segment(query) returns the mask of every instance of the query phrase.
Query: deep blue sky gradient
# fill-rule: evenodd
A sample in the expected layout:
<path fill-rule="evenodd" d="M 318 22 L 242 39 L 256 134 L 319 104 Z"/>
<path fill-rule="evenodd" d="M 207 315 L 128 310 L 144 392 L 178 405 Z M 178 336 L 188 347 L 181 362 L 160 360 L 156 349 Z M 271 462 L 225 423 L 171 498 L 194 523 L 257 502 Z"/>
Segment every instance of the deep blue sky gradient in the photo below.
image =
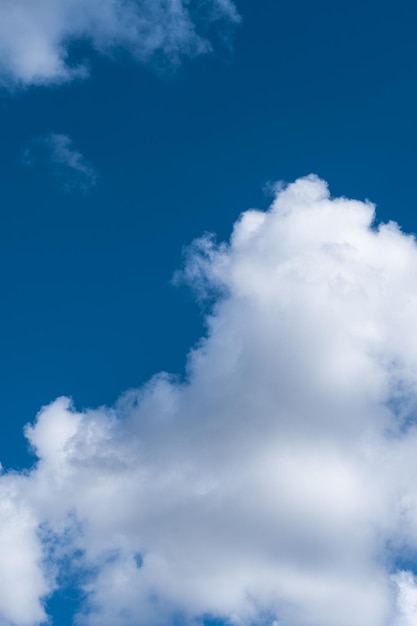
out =
<path fill-rule="evenodd" d="M 0 256 L 1 321 L 0 402 L 2 414 L 0 457 L 5 467 L 20 467 L 30 463 L 21 427 L 46 403 L 63 394 L 72 395 L 78 408 L 114 402 L 122 390 L 139 385 L 160 369 L 182 374 L 187 350 L 202 332 L 201 313 L 186 289 L 173 287 L 169 281 L 181 262 L 182 247 L 208 229 L 224 239 L 241 211 L 251 207 L 266 207 L 271 199 L 263 190 L 268 181 L 289 180 L 313 172 L 328 180 L 333 193 L 370 199 L 378 204 L 378 218 L 398 220 L 405 230 L 416 231 L 415 196 L 415 170 L 417 146 L 416 5 L 410 0 L 384 3 L 368 0 L 346 2 L 277 0 L 237 0 L 243 22 L 237 30 L 232 51 L 218 50 L 214 55 L 188 61 L 176 72 L 142 68 L 122 54 L 112 61 L 80 48 L 73 52 L 90 58 L 91 78 L 62 87 L 34 88 L 12 95 L 3 91 L 0 97 L 0 165 L 1 205 Z M 88 193 L 64 193 L 41 163 L 25 167 L 22 154 L 31 141 L 52 131 L 67 134 L 100 174 L 97 186 Z"/>

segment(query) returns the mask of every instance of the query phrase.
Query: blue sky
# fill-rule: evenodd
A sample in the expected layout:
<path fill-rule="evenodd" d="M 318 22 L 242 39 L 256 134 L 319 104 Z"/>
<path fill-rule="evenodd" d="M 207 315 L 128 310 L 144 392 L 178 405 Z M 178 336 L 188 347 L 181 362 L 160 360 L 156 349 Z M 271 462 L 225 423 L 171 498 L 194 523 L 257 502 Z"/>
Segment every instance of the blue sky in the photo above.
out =
<path fill-rule="evenodd" d="M 91 77 L 61 86 L 35 87 L 1 95 L 2 263 L 3 322 L 2 327 L 2 403 L 8 440 L 3 456 L 6 465 L 25 462 L 21 426 L 56 395 L 70 394 L 80 407 L 113 402 L 123 389 L 136 386 L 161 369 L 182 372 L 186 350 L 201 333 L 201 319 L 188 294 L 170 287 L 171 274 L 181 265 L 181 248 L 207 229 L 227 238 L 232 222 L 248 207 L 266 207 L 271 199 L 263 193 L 268 181 L 291 180 L 314 171 L 330 182 L 333 193 L 376 201 L 380 219 L 396 218 L 406 230 L 414 230 L 413 200 L 416 139 L 414 112 L 416 108 L 414 10 L 411 1 L 393 5 L 369 2 L 343 4 L 271 2 L 257 4 L 241 1 L 238 8 L 243 20 L 235 31 L 231 49 L 218 48 L 214 54 L 183 61 L 181 67 L 160 72 L 150 65 L 140 65 L 124 55 L 114 61 L 83 49 L 91 67 Z M 25 168 L 22 155 L 33 141 L 52 132 L 68 135 L 97 171 L 97 185 L 87 193 L 66 193 L 41 161 Z"/>
<path fill-rule="evenodd" d="M 202 38 L 187 34 L 179 41 L 167 8 L 176 3 L 142 3 L 148 30 L 129 31 L 130 20 L 117 22 L 115 13 L 98 13 L 96 0 L 54 2 L 46 0 L 38 7 L 39 31 L 31 44 L 26 22 L 15 19 L 10 2 L 0 0 L 0 80 L 1 275 L 0 376 L 1 435 L 0 458 L 5 470 L 32 468 L 36 457 L 49 459 L 41 428 L 30 446 L 23 435 L 24 424 L 33 423 L 39 410 L 61 396 L 71 397 L 76 409 L 96 424 L 88 409 L 106 405 L 100 428 L 105 428 L 111 411 L 131 422 L 136 410 L 117 403 L 123 391 L 140 388 L 158 372 L 170 372 L 179 378 L 143 391 L 135 401 L 153 424 L 164 411 L 162 397 L 180 394 L 187 420 L 211 424 L 202 398 L 211 384 L 220 390 L 227 382 L 237 395 L 245 388 L 245 372 L 257 358 L 283 381 L 291 369 L 282 334 L 275 354 L 283 353 L 283 363 L 267 353 L 253 355 L 249 346 L 252 304 L 247 305 L 248 319 L 235 319 L 230 311 L 251 288 L 234 282 L 247 267 L 265 267 L 254 253 L 269 241 L 229 251 L 224 262 L 221 249 L 195 252 L 184 275 L 190 286 L 173 284 L 174 273 L 184 266 L 185 247 L 208 231 L 226 241 L 241 213 L 253 208 L 266 211 L 276 196 L 275 181 L 293 181 L 313 173 L 328 182 L 332 196 L 375 202 L 378 222 L 396 221 L 408 234 L 417 231 L 414 172 L 417 148 L 415 113 L 417 109 L 415 6 L 410 0 L 388 4 L 367 0 L 346 3 L 270 1 L 208 2 L 209 12 L 198 13 L 204 2 L 191 2 L 190 21 Z M 142 610 L 149 624 L 175 624 L 179 614 L 188 625 L 210 613 L 223 622 L 288 626 L 310 626 L 300 599 L 312 590 L 283 593 L 282 605 L 262 596 L 261 578 L 241 584 L 260 609 L 259 614 L 234 598 L 217 604 L 206 597 L 193 605 L 169 584 L 158 587 L 151 576 L 144 588 L 164 606 L 160 613 L 144 607 L 145 597 L 130 606 L 126 626 L 142 625 Z M 377 363 L 402 364 L 403 370 L 374 397 L 383 375 L 362 371 L 369 384 L 351 411 L 363 410 L 367 431 L 381 433 L 367 414 L 369 402 L 388 430 L 382 406 L 401 405 L 409 417 L 414 414 L 414 358 L 395 329 L 404 324 L 404 334 L 413 332 L 411 307 L 399 318 L 394 311 L 380 322 L 377 310 L 391 306 L 381 296 L 370 313 L 361 300 L 351 318 L 367 320 L 378 338 L 365 353 L 378 354 Z M 56 591 L 50 571 L 36 593 L 56 626 L 66 626 L 81 606 L 76 586 Z M 347 280 L 372 293 L 380 274 L 411 264 L 392 284 L 391 301 L 404 299 L 405 310 L 415 296 L 414 261 L 400 260 L 362 284 L 365 268 Z M 414 259 L 408 239 L 398 234 L 398 252 L 387 233 L 379 238 L 380 253 L 370 262 L 371 238 L 361 260 L 369 270 L 393 259 Z M 287 296 L 306 312 L 299 330 L 305 340 L 306 364 L 313 353 L 315 295 L 301 289 Z M 139 434 L 155 454 L 149 462 L 154 474 L 169 472 L 162 436 L 154 425 Z M 363 610 L 367 626 L 409 626 L 414 615 L 409 607 L 393 618 L 379 606 Z M 216 294 L 218 280 L 231 292 L 230 309 L 220 301 L 208 321 L 209 304 L 195 296 L 205 280 Z M 2 607 L 0 584 L 0 625 L 34 626 L 44 619 L 40 610 L 32 618 Z M 44 504 L 29 503 L 37 515 L 64 544 L 61 519 Z M 107 577 L 104 555 L 112 542 L 103 530 L 102 547 L 95 547 L 80 569 L 94 567 Z M 299 193 L 317 207 L 327 196 L 316 179 L 301 179 Z M 202 350 L 205 365 L 191 365 L 186 356 L 202 335 L 213 339 Z M 408 522 L 386 523 L 397 529 L 389 539 L 413 548 Z M 117 624 L 116 600 L 87 624 Z M 411 573 L 401 569 L 393 574 L 400 590 L 415 588 Z M 100 608 L 106 584 L 82 591 Z M 222 394 L 212 411 L 218 415 L 233 413 Z M 44 42 L 54 65 L 35 66 Z M 297 397 L 303 374 L 292 373 L 287 386 Z M 295 222 L 287 234 L 302 249 L 305 242 Z M 266 397 L 267 375 L 253 386 L 255 396 Z M 234 337 L 240 351 L 230 371 L 221 369 L 235 349 Z M 73 505 L 83 524 L 95 524 L 80 504 Z M 150 520 L 173 514 L 148 504 Z M 214 451 L 223 435 L 213 427 L 208 436 Z M 88 555 L 89 529 L 76 547 Z M 382 572 L 360 562 L 360 569 L 379 579 Z M 91 10 L 91 21 L 79 27 L 83 6 Z M 184 400 L 180 381 L 191 378 L 194 382 Z M 298 207 L 297 192 L 289 192 L 282 201 Z M 289 398 L 282 411 L 305 412 Z M 49 9 L 68 4 L 72 12 L 60 16 Z M 411 460 L 403 472 L 412 484 L 415 470 Z M 314 450 L 320 450 L 327 432 L 317 423 L 321 437 Z M 63 64 L 52 57 L 64 49 L 69 54 Z M 333 412 L 321 397 L 316 410 Z M 230 329 L 222 344 L 216 337 L 223 327 Z M 328 608 L 332 626 L 345 626 L 334 615 Z M 347 363 L 350 358 L 346 342 L 339 342 Z M 128 438 L 129 426 L 111 442 Z M 178 450 L 194 455 L 181 439 Z M 300 350 L 298 366 L 304 371 L 304 352 Z M 329 310 L 339 311 L 328 292 Z M 340 404 L 345 392 L 334 383 Z M 131 555 L 124 555 L 123 567 L 129 568 Z M 147 548 L 152 555 L 154 539 L 149 537 Z M 275 342 L 273 329 L 264 344 Z M 407 460 L 413 441 L 406 440 Z M 315 229 L 327 230 L 319 218 Z M 341 428 L 347 441 L 354 436 Z M 157 40 L 158 27 L 166 39 Z"/>

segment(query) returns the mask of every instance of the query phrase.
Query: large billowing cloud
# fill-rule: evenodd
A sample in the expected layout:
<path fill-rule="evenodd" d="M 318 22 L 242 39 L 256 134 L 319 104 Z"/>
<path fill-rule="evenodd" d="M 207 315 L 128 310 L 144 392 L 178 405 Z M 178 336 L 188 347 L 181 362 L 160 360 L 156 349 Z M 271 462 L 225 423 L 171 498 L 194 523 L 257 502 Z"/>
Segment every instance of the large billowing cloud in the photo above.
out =
<path fill-rule="evenodd" d="M 111 53 L 118 49 L 126 49 L 138 60 L 147 62 L 160 55 L 174 63 L 182 56 L 200 54 L 210 50 L 210 26 L 223 29 L 222 25 L 236 23 L 239 18 L 232 0 L 36 0 L 2 0 L 0 4 L 0 82 L 11 86 L 16 85 L 47 84 L 63 82 L 88 73 L 87 65 L 73 61 L 70 53 L 73 43 L 87 42 L 101 53 Z"/>
<path fill-rule="evenodd" d="M 414 626 L 417 622 L 417 585 L 413 571 L 417 546 L 417 439 L 416 416 L 417 382 L 417 245 L 413 238 L 402 233 L 395 223 L 375 225 L 373 205 L 341 198 L 331 199 L 325 182 L 310 176 L 279 190 L 270 211 L 246 211 L 234 227 L 230 243 L 217 245 L 208 237 L 192 245 L 183 276 L 201 293 L 214 299 L 205 336 L 189 356 L 186 382 L 160 374 L 140 390 L 126 393 L 114 408 L 77 412 L 64 397 L 44 408 L 26 433 L 40 460 L 28 475 L 5 473 L 1 479 L 0 541 L 3 557 L 0 564 L 0 624 L 33 626 L 43 620 L 43 601 L 65 574 L 77 578 L 86 597 L 78 619 L 89 626 L 148 626 L 173 623 L 173 615 L 192 625 L 208 615 L 220 616 L 234 625 L 325 626 Z"/>

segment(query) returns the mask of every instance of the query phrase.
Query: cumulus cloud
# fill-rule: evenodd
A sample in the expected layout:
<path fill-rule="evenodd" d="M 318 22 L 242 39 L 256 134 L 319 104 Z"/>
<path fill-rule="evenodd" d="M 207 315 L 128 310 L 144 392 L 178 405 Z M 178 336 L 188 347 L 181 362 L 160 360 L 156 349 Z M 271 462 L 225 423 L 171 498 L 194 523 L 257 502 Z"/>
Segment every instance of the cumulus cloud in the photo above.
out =
<path fill-rule="evenodd" d="M 175 64 L 181 56 L 205 53 L 211 49 L 213 37 L 212 26 L 219 33 L 226 27 L 240 20 L 232 0 L 62 0 L 40 0 L 34 3 L 29 0 L 2 0 L 0 7 L 0 81 L 9 86 L 43 85 L 64 82 L 87 75 L 89 66 L 84 62 L 75 62 L 71 52 L 75 43 L 87 43 L 100 53 L 111 53 L 118 49 L 125 49 L 141 62 L 149 62 L 158 55 Z"/>
<path fill-rule="evenodd" d="M 59 187 L 63 190 L 68 192 L 76 190 L 86 192 L 90 190 L 97 183 L 97 174 L 94 168 L 74 146 L 72 139 L 67 135 L 52 132 L 45 136 L 34 140 L 24 153 L 24 163 L 30 166 L 41 167 L 54 176 Z"/>
<path fill-rule="evenodd" d="M 326 183 L 311 175 L 279 190 L 269 211 L 246 211 L 234 226 L 230 242 L 217 245 L 213 238 L 204 238 L 191 246 L 183 278 L 213 303 L 206 321 L 207 333 L 189 355 L 186 381 L 160 373 L 141 389 L 126 392 L 114 407 L 78 412 L 65 397 L 43 408 L 25 433 L 39 460 L 27 474 L 5 473 L 0 479 L 4 508 L 0 544 L 15 555 L 12 569 L 4 558 L 0 564 L 0 615 L 6 625 L 33 626 L 43 620 L 42 605 L 68 567 L 78 578 L 86 599 L 76 619 L 87 626 L 155 626 L 180 616 L 185 624 L 198 624 L 206 615 L 219 616 L 235 626 L 411 626 L 417 622 L 417 585 L 413 568 L 417 547 L 417 439 L 416 416 L 417 382 L 417 244 L 394 223 L 376 225 L 373 205 L 344 198 L 330 198 Z"/>

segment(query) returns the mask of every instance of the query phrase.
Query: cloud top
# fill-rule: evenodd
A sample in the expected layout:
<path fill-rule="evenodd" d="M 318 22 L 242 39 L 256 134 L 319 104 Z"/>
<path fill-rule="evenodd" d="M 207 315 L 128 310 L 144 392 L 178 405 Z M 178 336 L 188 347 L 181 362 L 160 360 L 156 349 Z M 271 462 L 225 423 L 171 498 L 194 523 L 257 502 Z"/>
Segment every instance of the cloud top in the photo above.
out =
<path fill-rule="evenodd" d="M 158 55 L 175 64 L 183 56 L 191 56 L 207 52 L 211 49 L 211 31 L 213 26 L 217 31 L 240 21 L 232 0 L 87 0 L 40 0 L 35 3 L 25 0 L 4 0 L 0 5 L 0 81 L 9 87 L 63 83 L 88 74 L 88 65 L 83 62 L 76 62 L 71 52 L 76 43 L 87 43 L 100 53 L 109 54 L 118 49 L 125 49 L 141 62 L 149 62 Z"/>
<path fill-rule="evenodd" d="M 7 558 L 0 563 L 0 614 L 7 625 L 34 626 L 43 619 L 44 600 L 57 584 L 59 571 L 76 571 L 86 599 L 78 617 L 81 624 L 135 626 L 168 623 L 176 616 L 188 624 L 201 624 L 205 615 L 221 616 L 235 626 L 413 626 L 417 619 L 416 551 L 417 547 L 417 340 L 414 330 L 417 317 L 417 247 L 414 238 L 403 234 L 395 223 L 377 225 L 372 204 L 330 196 L 326 183 L 312 175 L 280 189 L 269 212 L 246 211 L 234 226 L 230 242 L 216 245 L 213 238 L 204 238 L 192 246 L 183 275 L 198 291 L 215 299 L 207 320 L 207 333 L 189 355 L 187 380 L 181 381 L 161 373 L 141 389 L 124 394 L 115 407 L 78 412 L 65 397 L 44 408 L 25 433 L 40 460 L 28 474 L 5 473 L 0 479 L 2 498 L 0 542 L 14 553 L 15 569 L 10 570 Z"/>

